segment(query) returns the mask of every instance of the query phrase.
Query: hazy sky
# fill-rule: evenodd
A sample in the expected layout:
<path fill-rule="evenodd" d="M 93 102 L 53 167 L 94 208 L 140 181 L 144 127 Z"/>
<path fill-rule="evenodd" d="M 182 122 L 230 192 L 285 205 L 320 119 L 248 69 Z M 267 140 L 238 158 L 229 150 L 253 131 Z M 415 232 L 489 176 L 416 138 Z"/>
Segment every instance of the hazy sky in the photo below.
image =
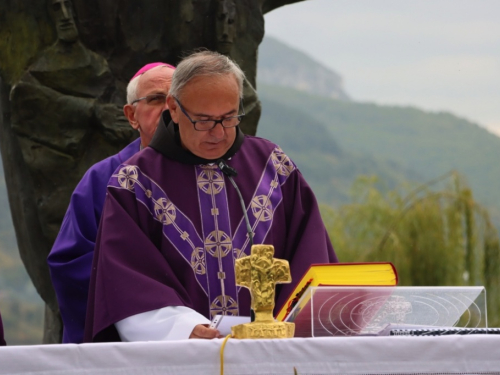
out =
<path fill-rule="evenodd" d="M 345 90 L 355 101 L 366 101 L 384 104 L 410 105 L 433 111 L 446 110 L 500 133 L 500 0 L 308 0 L 303 2 L 282 7 L 266 15 L 266 33 L 308 54 L 316 60 L 338 72 L 343 77 Z"/>

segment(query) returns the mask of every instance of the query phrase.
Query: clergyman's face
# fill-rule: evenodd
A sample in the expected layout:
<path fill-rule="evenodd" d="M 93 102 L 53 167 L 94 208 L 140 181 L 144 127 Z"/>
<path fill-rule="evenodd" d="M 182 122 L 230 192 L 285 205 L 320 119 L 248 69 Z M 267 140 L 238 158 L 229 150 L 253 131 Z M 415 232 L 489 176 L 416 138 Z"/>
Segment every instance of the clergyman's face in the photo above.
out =
<path fill-rule="evenodd" d="M 50 11 L 53 21 L 55 24 L 56 29 L 59 40 L 70 43 L 75 42 L 78 38 L 78 32 L 74 21 L 72 5 L 69 0 L 49 0 L 50 7 Z"/>
<path fill-rule="evenodd" d="M 133 105 L 129 104 L 125 105 L 124 111 L 132 127 L 140 132 L 141 142 L 143 147 L 148 146 L 157 128 L 163 110 L 167 109 L 165 98 L 170 89 L 174 69 L 166 66 L 157 66 L 143 73 L 139 78 L 136 94 L 137 98 L 147 98 L 139 101 Z"/>
<path fill-rule="evenodd" d="M 240 99 L 238 83 L 233 74 L 222 76 L 202 76 L 194 78 L 185 85 L 178 99 L 186 112 L 193 121 L 201 120 L 220 119 L 238 115 Z M 169 97 L 168 105 L 174 122 L 178 124 L 182 146 L 197 156 L 210 160 L 218 159 L 226 153 L 234 143 L 236 136 L 236 127 L 225 128 L 219 123 L 213 129 L 206 131 L 197 131 L 187 117 L 181 110 L 174 98 Z"/>

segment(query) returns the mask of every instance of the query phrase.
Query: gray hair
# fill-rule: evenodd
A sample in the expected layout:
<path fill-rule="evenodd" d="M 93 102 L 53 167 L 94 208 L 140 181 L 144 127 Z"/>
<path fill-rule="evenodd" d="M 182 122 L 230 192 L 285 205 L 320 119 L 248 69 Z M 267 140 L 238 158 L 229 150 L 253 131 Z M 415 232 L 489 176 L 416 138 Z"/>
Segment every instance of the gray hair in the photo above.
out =
<path fill-rule="evenodd" d="M 129 82 L 126 89 L 127 98 L 127 104 L 131 104 L 134 100 L 138 99 L 137 90 L 140 78 L 143 74 L 150 70 L 160 67 L 164 68 L 164 67 L 175 70 L 176 68 L 172 65 L 165 63 L 150 63 L 141 68 L 136 74 Z"/>
<path fill-rule="evenodd" d="M 240 98 L 243 98 L 243 83 L 245 75 L 239 66 L 232 60 L 228 57 L 219 53 L 211 51 L 200 51 L 192 54 L 182 60 L 177 66 L 176 70 L 173 75 L 172 82 L 169 95 L 178 99 L 183 89 L 189 81 L 196 77 L 203 76 L 224 76 L 232 74 L 235 78 L 239 88 Z"/>
<path fill-rule="evenodd" d="M 141 75 L 138 75 L 131 80 L 127 86 L 127 104 L 132 104 L 133 101 L 137 99 L 137 89 L 139 81 Z"/>

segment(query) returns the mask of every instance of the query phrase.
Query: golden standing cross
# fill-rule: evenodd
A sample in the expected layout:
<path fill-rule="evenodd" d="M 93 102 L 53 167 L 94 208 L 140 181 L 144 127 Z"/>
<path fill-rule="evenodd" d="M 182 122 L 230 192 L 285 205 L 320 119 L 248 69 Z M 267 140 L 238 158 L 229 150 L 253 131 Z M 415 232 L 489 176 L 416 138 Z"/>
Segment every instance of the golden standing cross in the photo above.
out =
<path fill-rule="evenodd" d="M 273 317 L 273 311 L 275 304 L 275 288 L 277 283 L 291 283 L 291 276 L 288 261 L 280 259 L 273 258 L 275 248 L 271 245 L 253 245 L 251 251 L 251 255 L 236 260 L 235 264 L 236 284 L 248 288 L 251 295 L 251 306 L 255 314 L 255 321 L 248 323 L 239 325 L 232 327 L 232 336 L 236 338 L 284 338 L 293 337 L 294 333 L 294 323 L 276 322 Z"/>

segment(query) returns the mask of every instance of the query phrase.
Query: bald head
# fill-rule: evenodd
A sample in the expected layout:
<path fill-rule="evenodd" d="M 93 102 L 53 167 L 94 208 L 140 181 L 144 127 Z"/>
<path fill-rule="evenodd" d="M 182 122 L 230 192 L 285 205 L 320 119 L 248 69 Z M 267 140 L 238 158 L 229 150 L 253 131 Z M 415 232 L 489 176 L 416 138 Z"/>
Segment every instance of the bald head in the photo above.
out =
<path fill-rule="evenodd" d="M 132 78 L 127 86 L 127 103 L 130 104 L 135 100 L 141 96 L 137 93 L 140 80 L 141 81 L 144 82 L 148 79 L 147 77 L 151 77 L 151 74 L 146 74 L 149 72 L 160 72 L 160 69 L 163 69 L 159 75 L 164 77 L 164 79 L 168 80 L 168 86 L 170 89 L 173 72 L 175 71 L 175 67 L 169 64 L 163 63 L 152 63 L 144 66 L 140 69 L 137 72 Z M 145 75 L 147 75 L 145 79 L 141 79 Z"/>
<path fill-rule="evenodd" d="M 133 128 L 139 131 L 142 147 L 148 146 L 158 125 L 162 112 L 167 109 L 166 98 L 169 92 L 172 81 L 172 77 L 175 70 L 170 64 L 157 64 L 153 66 L 150 63 L 149 66 L 142 67 L 131 80 L 127 88 L 127 103 L 124 107 L 124 112 L 130 123 Z"/>

